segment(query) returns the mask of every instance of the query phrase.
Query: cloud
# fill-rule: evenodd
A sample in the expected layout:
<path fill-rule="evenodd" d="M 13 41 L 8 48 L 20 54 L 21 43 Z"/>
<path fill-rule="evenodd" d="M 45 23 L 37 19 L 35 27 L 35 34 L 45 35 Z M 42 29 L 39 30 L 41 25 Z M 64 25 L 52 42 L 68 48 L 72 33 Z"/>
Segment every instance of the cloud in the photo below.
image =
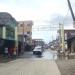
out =
<path fill-rule="evenodd" d="M 41 23 L 38 21 L 44 21 L 42 20 L 46 21 L 44 20 L 51 21 L 53 20 L 53 22 L 58 22 L 59 20 L 57 16 L 58 16 L 62 15 L 60 19 L 61 21 L 67 13 L 68 8 L 67 3 L 67 1 L 65 0 L 2 0 L 0 3 L 0 11 L 9 12 L 12 16 L 16 18 L 16 20 L 33 20 L 35 22 L 35 26 L 34 24 L 35 28 L 37 24 L 38 27 L 38 25 L 42 25 L 46 24 L 44 25 L 50 24 L 46 22 Z M 45 31 L 44 34 L 43 35 L 42 31 L 39 33 L 37 33 L 37 32 L 33 34 L 33 38 L 35 35 L 35 37 L 39 37 L 40 39 L 40 37 L 45 39 L 46 40 L 50 40 L 51 37 L 52 39 L 52 35 L 48 35 L 49 33 Z M 57 35 L 54 35 L 55 34 L 57 33 L 55 32 L 53 32 L 53 34 L 54 37 Z M 46 32 L 46 36 L 45 33 L 45 32 Z"/>
<path fill-rule="evenodd" d="M 61 2 L 61 5 L 58 1 L 60 0 L 54 1 L 56 0 L 51 1 L 53 0 L 49 0 L 45 1 L 45 0 L 44 1 L 40 0 L 42 1 L 38 0 L 38 1 L 33 0 L 29 1 L 25 0 L 17 0 L 19 1 L 15 0 L 8 0 L 6 3 L 3 3 L 3 7 L 2 5 L 3 9 L 0 11 L 7 11 L 13 15 L 17 20 L 19 20 L 24 19 L 22 20 L 26 19 L 30 19 L 34 20 L 39 19 L 37 20 L 44 19 L 48 19 L 52 14 L 57 13 L 63 13 L 63 8 L 64 8 L 62 4 Z M 10 2 L 8 3 L 7 4 L 8 1 Z M 1 2 L 0 4 L 2 4 Z"/>

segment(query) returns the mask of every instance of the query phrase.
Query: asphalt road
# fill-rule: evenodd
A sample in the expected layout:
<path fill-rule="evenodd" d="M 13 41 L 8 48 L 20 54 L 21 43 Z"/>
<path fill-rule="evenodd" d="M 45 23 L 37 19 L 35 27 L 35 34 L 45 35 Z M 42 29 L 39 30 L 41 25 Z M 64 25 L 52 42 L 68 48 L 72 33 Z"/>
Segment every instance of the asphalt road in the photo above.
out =
<path fill-rule="evenodd" d="M 42 57 L 42 58 L 52 60 L 56 60 L 57 58 L 57 52 L 55 51 L 47 50 L 43 52 Z"/>
<path fill-rule="evenodd" d="M 27 58 L 31 59 L 35 59 L 39 58 L 43 59 L 56 60 L 57 58 L 57 52 L 56 51 L 46 50 L 42 53 L 42 56 L 40 57 L 35 56 L 37 55 L 33 55 L 33 52 L 25 52 L 23 56 L 20 57 L 22 58 L 26 58 L 29 59 Z"/>

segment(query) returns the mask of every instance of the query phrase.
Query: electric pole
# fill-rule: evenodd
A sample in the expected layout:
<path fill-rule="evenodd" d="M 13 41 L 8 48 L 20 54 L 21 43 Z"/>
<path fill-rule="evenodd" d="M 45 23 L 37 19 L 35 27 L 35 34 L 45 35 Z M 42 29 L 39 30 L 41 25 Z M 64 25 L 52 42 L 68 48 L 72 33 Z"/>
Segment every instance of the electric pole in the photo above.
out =
<path fill-rule="evenodd" d="M 23 26 L 23 30 L 22 41 L 22 54 L 24 51 L 24 41 L 25 43 L 24 36 L 24 23 L 23 21 L 22 28 Z"/>
<path fill-rule="evenodd" d="M 64 28 L 63 24 L 59 24 L 60 32 L 60 40 L 61 48 L 63 52 L 64 54 L 65 52 L 65 50 L 64 45 L 65 47 L 64 42 Z"/>

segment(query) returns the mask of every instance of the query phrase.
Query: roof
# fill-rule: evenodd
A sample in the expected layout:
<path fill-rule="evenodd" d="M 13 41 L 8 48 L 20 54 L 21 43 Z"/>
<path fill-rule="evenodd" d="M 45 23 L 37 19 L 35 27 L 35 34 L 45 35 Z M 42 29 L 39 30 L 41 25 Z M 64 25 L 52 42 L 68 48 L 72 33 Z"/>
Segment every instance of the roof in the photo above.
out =
<path fill-rule="evenodd" d="M 64 28 L 64 30 L 75 30 L 75 28 Z"/>
<path fill-rule="evenodd" d="M 43 39 L 31 39 L 34 41 L 43 41 Z"/>
<path fill-rule="evenodd" d="M 6 25 L 10 25 L 13 24 L 11 25 L 15 24 L 16 26 L 17 22 L 9 13 L 5 12 L 0 12 L 0 26 Z"/>
<path fill-rule="evenodd" d="M 22 25 L 21 24 L 32 26 L 33 25 L 33 21 L 29 20 L 25 21 L 18 21 L 18 24 Z"/>
<path fill-rule="evenodd" d="M 68 28 L 64 28 L 64 31 L 75 31 L 75 28 L 70 28 L 66 27 Z M 57 32 L 58 34 L 60 32 L 60 28 Z"/>

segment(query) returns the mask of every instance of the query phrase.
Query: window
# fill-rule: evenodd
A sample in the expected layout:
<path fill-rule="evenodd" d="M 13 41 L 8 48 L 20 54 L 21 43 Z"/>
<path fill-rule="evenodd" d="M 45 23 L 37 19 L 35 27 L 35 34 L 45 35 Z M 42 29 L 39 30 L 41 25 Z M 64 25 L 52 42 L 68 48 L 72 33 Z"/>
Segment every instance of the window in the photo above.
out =
<path fill-rule="evenodd" d="M 23 27 L 23 24 L 20 24 L 21 27 Z"/>
<path fill-rule="evenodd" d="M 28 31 L 27 34 L 30 34 L 30 31 Z"/>
<path fill-rule="evenodd" d="M 30 26 L 30 24 L 27 24 L 27 26 Z"/>

